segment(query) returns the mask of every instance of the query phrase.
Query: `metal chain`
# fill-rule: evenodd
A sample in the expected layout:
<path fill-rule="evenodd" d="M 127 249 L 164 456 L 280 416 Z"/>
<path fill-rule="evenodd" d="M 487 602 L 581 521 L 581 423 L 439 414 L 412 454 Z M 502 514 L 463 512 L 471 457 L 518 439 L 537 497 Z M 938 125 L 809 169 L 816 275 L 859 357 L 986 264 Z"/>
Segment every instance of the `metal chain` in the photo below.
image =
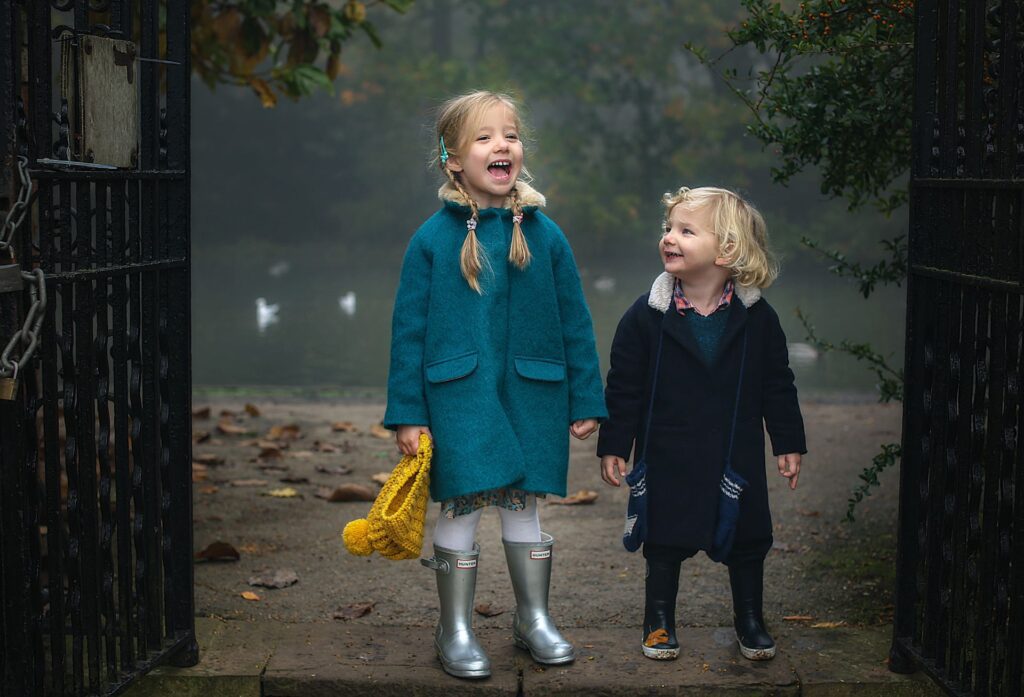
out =
<path fill-rule="evenodd" d="M 21 272 L 23 280 L 30 282 L 31 304 L 22 327 L 10 339 L 0 355 L 0 377 L 16 378 L 19 365 L 27 364 L 36 349 L 47 302 L 45 279 L 42 269 L 37 268 L 31 272 Z M 0 231 L 0 254 L 6 253 L 9 258 L 13 259 L 13 236 L 21 225 L 29 208 L 32 189 L 32 185 L 28 170 L 28 158 L 24 156 L 17 156 L 17 170 L 21 185 L 19 193 L 14 205 L 4 218 L 4 223 Z M 12 357 L 19 345 L 20 355 Z"/>
<path fill-rule="evenodd" d="M 11 210 L 6 214 L 3 226 L 0 230 L 0 253 L 10 257 L 14 256 L 11 248 L 13 236 L 22 223 L 29 208 L 32 189 L 32 185 L 28 170 L 28 158 L 24 156 L 17 156 L 17 172 L 20 180 L 21 186 L 18 196 Z"/>

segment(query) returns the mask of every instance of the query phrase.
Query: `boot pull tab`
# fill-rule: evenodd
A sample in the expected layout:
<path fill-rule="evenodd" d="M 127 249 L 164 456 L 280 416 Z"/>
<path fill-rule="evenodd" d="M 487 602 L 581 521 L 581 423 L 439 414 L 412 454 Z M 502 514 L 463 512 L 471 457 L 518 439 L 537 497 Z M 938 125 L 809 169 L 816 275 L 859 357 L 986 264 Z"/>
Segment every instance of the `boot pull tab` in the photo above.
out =
<path fill-rule="evenodd" d="M 438 559 L 436 556 L 428 558 L 421 558 L 420 561 L 421 565 L 446 574 L 450 572 L 450 567 L 448 562 L 443 559 Z"/>

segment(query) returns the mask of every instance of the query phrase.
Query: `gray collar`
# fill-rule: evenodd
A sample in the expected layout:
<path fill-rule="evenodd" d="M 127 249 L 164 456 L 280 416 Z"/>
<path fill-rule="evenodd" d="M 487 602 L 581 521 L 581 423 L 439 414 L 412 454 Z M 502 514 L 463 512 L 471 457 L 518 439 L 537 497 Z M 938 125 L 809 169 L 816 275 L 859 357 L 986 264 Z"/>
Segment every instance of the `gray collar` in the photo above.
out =
<path fill-rule="evenodd" d="M 663 313 L 667 311 L 671 303 L 674 289 L 675 278 L 667 272 L 663 272 L 654 281 L 651 288 L 648 301 L 649 306 Z M 736 282 L 734 293 L 746 308 L 750 307 L 762 297 L 760 288 L 749 286 L 742 286 Z"/>

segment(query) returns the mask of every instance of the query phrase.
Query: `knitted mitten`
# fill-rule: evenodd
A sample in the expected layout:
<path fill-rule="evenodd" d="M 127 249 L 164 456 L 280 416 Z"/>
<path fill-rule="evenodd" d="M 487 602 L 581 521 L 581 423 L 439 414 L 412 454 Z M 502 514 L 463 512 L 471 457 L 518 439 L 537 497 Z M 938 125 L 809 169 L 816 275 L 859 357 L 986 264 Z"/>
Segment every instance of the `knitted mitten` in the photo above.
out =
<path fill-rule="evenodd" d="M 642 460 L 635 464 L 631 472 L 626 475 L 625 479 L 630 488 L 630 494 L 628 502 L 623 540 L 624 547 L 631 552 L 635 552 L 643 543 L 646 537 L 647 519 L 646 463 Z"/>
<path fill-rule="evenodd" d="M 715 532 L 712 547 L 707 553 L 712 560 L 723 563 L 731 553 L 740 511 L 740 497 L 747 484 L 746 480 L 726 465 L 720 484 L 719 505 Z"/>

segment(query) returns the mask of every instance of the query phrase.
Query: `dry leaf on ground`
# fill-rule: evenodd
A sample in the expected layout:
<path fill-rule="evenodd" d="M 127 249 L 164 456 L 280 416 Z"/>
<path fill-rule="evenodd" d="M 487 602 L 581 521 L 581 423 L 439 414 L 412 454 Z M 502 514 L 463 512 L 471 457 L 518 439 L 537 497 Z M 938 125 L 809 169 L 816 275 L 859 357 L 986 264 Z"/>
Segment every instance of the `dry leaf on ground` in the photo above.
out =
<path fill-rule="evenodd" d="M 313 449 L 318 452 L 332 453 L 337 452 L 338 448 L 333 444 L 317 440 L 313 444 Z"/>
<path fill-rule="evenodd" d="M 344 484 L 332 489 L 329 487 L 320 487 L 315 495 L 330 502 L 373 501 L 376 499 L 377 492 L 364 485 L 356 484 Z"/>
<path fill-rule="evenodd" d="M 827 621 L 815 623 L 810 625 L 811 628 L 836 628 L 846 626 L 846 621 Z"/>
<path fill-rule="evenodd" d="M 813 616 L 807 615 L 789 615 L 782 618 L 785 621 L 810 621 L 814 619 Z"/>
<path fill-rule="evenodd" d="M 347 466 L 340 466 L 328 467 L 320 465 L 316 467 L 316 471 L 323 474 L 342 475 L 347 475 L 352 473 L 352 468 Z"/>
<path fill-rule="evenodd" d="M 193 454 L 192 460 L 194 464 L 197 463 L 207 466 L 212 466 L 223 465 L 226 459 L 222 456 L 209 453 L 204 453 L 202 454 Z"/>
<path fill-rule="evenodd" d="M 251 487 L 264 486 L 268 484 L 268 480 L 258 479 L 240 479 L 238 480 L 233 480 L 229 483 L 234 487 Z"/>
<path fill-rule="evenodd" d="M 270 447 L 262 447 L 260 452 L 257 457 L 263 460 L 278 459 L 282 457 L 282 453 L 280 449 L 274 445 Z"/>
<path fill-rule="evenodd" d="M 272 571 L 264 571 L 248 578 L 248 584 L 251 586 L 258 586 L 270 588 L 283 588 L 291 586 L 298 582 L 299 578 L 294 570 L 285 568 Z"/>
<path fill-rule="evenodd" d="M 294 484 L 309 484 L 310 482 L 309 478 L 304 476 L 288 476 L 279 478 L 279 481 L 283 483 Z"/>
<path fill-rule="evenodd" d="M 250 403 L 245 403 L 244 409 L 247 414 L 252 417 L 259 417 L 261 414 L 260 410 L 254 405 Z"/>
<path fill-rule="evenodd" d="M 226 435 L 239 435 L 244 434 L 248 431 L 243 427 L 228 420 L 224 419 L 217 423 L 217 430 Z"/>
<path fill-rule="evenodd" d="M 236 416 L 236 412 L 226 409 L 222 409 L 219 414 L 222 417 L 232 417 L 232 418 Z"/>
<path fill-rule="evenodd" d="M 267 432 L 265 438 L 272 440 L 294 440 L 301 437 L 301 428 L 297 423 L 273 425 Z"/>
<path fill-rule="evenodd" d="M 204 465 L 197 463 L 192 463 L 192 482 L 198 482 L 206 480 L 208 477 L 207 470 Z"/>
<path fill-rule="evenodd" d="M 209 405 L 202 407 L 197 407 L 192 410 L 192 417 L 196 419 L 206 419 L 210 418 L 211 412 Z"/>
<path fill-rule="evenodd" d="M 199 493 L 204 494 L 214 494 L 218 492 L 219 488 L 213 485 L 210 485 L 199 488 Z"/>
<path fill-rule="evenodd" d="M 390 476 L 391 472 L 380 472 L 371 476 L 371 480 L 378 484 L 382 486 L 387 482 Z"/>
<path fill-rule="evenodd" d="M 370 432 L 372 436 L 383 439 L 389 439 L 393 437 L 393 433 L 380 424 L 375 424 L 370 427 Z"/>
<path fill-rule="evenodd" d="M 301 498 L 301 496 L 293 487 L 283 487 L 285 488 L 275 489 L 265 493 L 264 495 L 277 498 Z"/>
<path fill-rule="evenodd" d="M 195 560 L 216 561 L 237 561 L 240 557 L 238 550 L 230 544 L 222 541 L 216 541 L 211 543 L 205 548 L 195 555 Z"/>
<path fill-rule="evenodd" d="M 798 509 L 798 513 L 803 516 L 808 517 L 820 517 L 820 512 L 816 510 L 808 510 Z"/>
<path fill-rule="evenodd" d="M 266 439 L 257 439 L 246 443 L 243 445 L 254 445 L 262 449 L 269 448 L 276 448 L 282 450 L 290 447 L 290 443 L 287 441 L 278 441 Z"/>
<path fill-rule="evenodd" d="M 581 505 L 592 504 L 598 499 L 598 492 L 591 490 L 579 490 L 578 492 L 562 499 L 554 499 L 550 501 L 551 504 L 564 505 Z"/>
<path fill-rule="evenodd" d="M 505 610 L 498 607 L 492 607 L 490 603 L 479 603 L 474 608 L 475 612 L 486 617 L 494 617 L 503 614 Z"/>
<path fill-rule="evenodd" d="M 198 431 L 193 431 L 192 438 L 193 442 L 198 444 L 200 443 L 204 443 L 210 440 L 211 435 L 209 431 L 196 430 Z"/>
<path fill-rule="evenodd" d="M 311 458 L 315 456 L 314 452 L 307 450 L 293 450 L 288 453 L 289 457 L 305 459 Z"/>
<path fill-rule="evenodd" d="M 340 608 L 332 613 L 332 619 L 337 619 L 346 620 L 358 618 L 370 613 L 375 605 L 375 601 L 360 603 L 353 603 Z"/>
<path fill-rule="evenodd" d="M 249 591 L 240 592 L 240 596 L 244 599 L 248 601 L 260 601 L 260 596 L 253 592 Z"/>
<path fill-rule="evenodd" d="M 263 463 L 258 465 L 259 469 L 265 472 L 286 472 L 291 469 L 288 465 L 272 462 L 270 463 Z"/>
<path fill-rule="evenodd" d="M 358 430 L 356 426 L 350 421 L 340 421 L 332 423 L 331 427 L 333 431 L 338 432 L 357 432 Z"/>

